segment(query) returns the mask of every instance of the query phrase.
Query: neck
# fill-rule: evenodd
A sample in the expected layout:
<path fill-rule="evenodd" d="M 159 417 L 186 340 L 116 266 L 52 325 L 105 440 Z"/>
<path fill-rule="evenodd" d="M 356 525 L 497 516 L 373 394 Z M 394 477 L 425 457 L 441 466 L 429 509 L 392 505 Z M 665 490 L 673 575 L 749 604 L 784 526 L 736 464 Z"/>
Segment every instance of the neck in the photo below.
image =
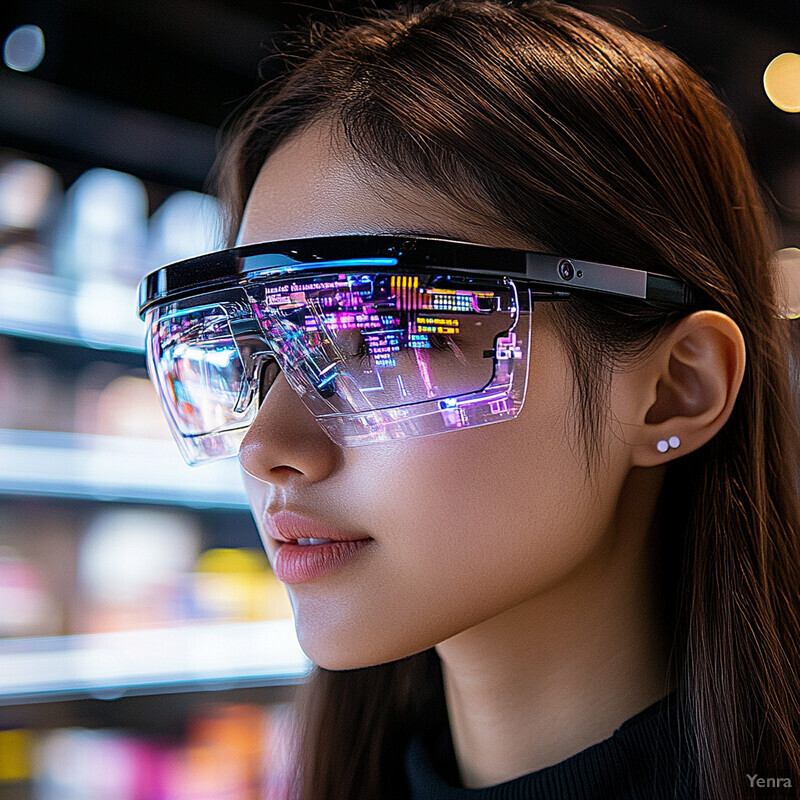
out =
<path fill-rule="evenodd" d="M 656 559 L 654 511 L 661 483 L 651 471 L 633 469 L 602 547 L 554 584 L 529 599 L 439 644 L 449 721 L 462 784 L 469 789 L 494 785 L 554 764 L 612 735 L 620 724 L 676 688 L 668 676 L 670 634 L 663 620 Z"/>

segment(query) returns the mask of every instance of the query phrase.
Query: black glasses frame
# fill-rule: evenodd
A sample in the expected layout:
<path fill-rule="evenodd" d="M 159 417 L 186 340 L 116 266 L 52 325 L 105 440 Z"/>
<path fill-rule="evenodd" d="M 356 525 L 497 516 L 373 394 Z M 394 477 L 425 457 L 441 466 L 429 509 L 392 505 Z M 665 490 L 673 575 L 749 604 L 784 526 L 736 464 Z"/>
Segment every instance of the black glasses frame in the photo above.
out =
<path fill-rule="evenodd" d="M 283 240 L 244 245 L 197 256 L 159 268 L 143 278 L 139 286 L 139 315 L 142 320 L 150 307 L 196 294 L 235 285 L 242 280 L 291 275 L 314 269 L 350 266 L 356 268 L 363 259 L 365 268 L 386 267 L 387 271 L 406 270 L 438 270 L 494 276 L 502 275 L 544 289 L 537 297 L 546 300 L 568 299 L 574 290 L 633 298 L 661 308 L 690 310 L 699 308 L 696 292 L 680 279 L 659 273 L 525 250 L 499 248 L 473 243 L 432 237 L 383 235 L 338 235 Z M 376 258 L 386 260 L 386 264 L 375 263 Z"/>

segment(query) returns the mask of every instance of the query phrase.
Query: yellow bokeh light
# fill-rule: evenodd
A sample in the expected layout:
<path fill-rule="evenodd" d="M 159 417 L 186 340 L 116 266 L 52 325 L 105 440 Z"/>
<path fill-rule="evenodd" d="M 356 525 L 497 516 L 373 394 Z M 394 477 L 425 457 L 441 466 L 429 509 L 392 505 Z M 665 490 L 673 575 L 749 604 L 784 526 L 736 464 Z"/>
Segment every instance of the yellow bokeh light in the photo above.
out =
<path fill-rule="evenodd" d="M 772 103 L 783 111 L 795 113 L 800 111 L 800 54 L 786 52 L 778 56 L 771 61 L 765 70 L 763 80 L 765 92 Z"/>

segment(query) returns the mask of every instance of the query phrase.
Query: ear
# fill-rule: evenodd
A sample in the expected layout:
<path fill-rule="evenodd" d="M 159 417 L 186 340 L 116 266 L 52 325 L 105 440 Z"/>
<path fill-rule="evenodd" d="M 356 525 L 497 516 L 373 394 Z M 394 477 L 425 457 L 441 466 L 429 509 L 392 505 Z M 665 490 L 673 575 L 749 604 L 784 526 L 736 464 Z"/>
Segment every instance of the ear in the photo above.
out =
<path fill-rule="evenodd" d="M 613 391 L 619 407 L 614 412 L 622 423 L 622 438 L 631 447 L 631 466 L 656 466 L 698 449 L 711 439 L 729 419 L 743 379 L 746 360 L 746 349 L 741 330 L 729 316 L 716 311 L 702 310 L 689 315 L 674 326 L 650 355 L 633 368 L 615 374 L 621 381 Z M 675 441 L 676 436 L 680 443 L 677 447 L 658 446 L 659 442 Z"/>

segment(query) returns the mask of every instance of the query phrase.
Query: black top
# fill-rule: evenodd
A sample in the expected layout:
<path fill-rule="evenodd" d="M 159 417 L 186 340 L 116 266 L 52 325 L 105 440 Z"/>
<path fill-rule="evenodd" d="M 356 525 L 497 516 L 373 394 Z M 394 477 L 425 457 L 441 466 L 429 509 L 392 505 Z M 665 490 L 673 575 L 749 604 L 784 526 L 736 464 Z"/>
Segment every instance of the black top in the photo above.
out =
<path fill-rule="evenodd" d="M 493 786 L 476 789 L 463 788 L 460 781 L 449 726 L 439 731 L 435 742 L 427 742 L 419 735 L 412 738 L 406 750 L 405 765 L 413 800 L 697 800 L 696 775 L 688 750 L 688 740 L 678 718 L 677 689 L 670 694 L 627 720 L 610 737 L 583 750 L 558 763 Z"/>

